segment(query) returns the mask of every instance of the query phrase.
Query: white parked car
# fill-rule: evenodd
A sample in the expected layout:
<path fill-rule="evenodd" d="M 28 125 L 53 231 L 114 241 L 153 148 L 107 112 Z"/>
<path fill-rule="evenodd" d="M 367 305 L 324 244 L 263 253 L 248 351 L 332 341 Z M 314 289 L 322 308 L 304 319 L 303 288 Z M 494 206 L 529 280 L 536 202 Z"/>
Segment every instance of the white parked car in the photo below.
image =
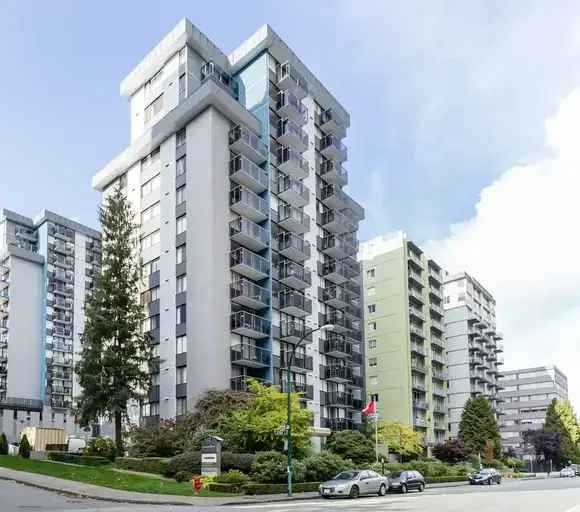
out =
<path fill-rule="evenodd" d="M 560 472 L 560 477 L 575 477 L 576 475 L 574 469 L 567 467 L 568 468 L 563 468 Z"/>

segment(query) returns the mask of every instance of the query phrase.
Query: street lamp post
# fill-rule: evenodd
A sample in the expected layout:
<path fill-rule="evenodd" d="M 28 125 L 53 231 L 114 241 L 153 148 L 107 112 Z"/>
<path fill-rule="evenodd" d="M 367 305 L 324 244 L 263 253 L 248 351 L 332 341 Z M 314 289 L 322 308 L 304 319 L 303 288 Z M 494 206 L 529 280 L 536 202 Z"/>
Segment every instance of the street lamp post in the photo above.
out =
<path fill-rule="evenodd" d="M 292 496 L 292 478 L 293 474 L 292 451 L 292 419 L 291 396 L 292 389 L 291 386 L 291 366 L 295 357 L 296 350 L 304 341 L 306 337 L 317 331 L 324 331 L 333 329 L 335 325 L 329 324 L 325 324 L 325 325 L 305 331 L 298 343 L 294 345 L 287 363 L 286 374 L 286 383 L 287 387 L 286 391 L 287 395 L 287 462 L 287 492 L 288 496 Z"/>

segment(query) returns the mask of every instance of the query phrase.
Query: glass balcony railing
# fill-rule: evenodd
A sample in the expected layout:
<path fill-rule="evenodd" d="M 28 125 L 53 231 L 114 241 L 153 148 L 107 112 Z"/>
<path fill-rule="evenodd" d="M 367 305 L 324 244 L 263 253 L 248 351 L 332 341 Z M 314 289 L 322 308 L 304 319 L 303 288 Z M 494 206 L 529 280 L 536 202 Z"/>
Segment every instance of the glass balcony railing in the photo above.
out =
<path fill-rule="evenodd" d="M 237 272 L 248 277 L 256 279 L 269 275 L 270 271 L 270 264 L 267 259 L 243 247 L 239 247 L 230 253 L 230 267 Z"/>
<path fill-rule="evenodd" d="M 254 162 L 259 165 L 266 161 L 268 156 L 268 153 L 266 145 L 259 137 L 246 127 L 242 125 L 238 125 L 229 131 L 229 143 L 231 148 L 234 152 L 242 154 Z"/>
<path fill-rule="evenodd" d="M 233 332 L 250 337 L 260 338 L 269 336 L 271 328 L 270 321 L 255 314 L 244 311 L 239 311 L 232 314 L 230 318 L 230 325 Z"/>
<path fill-rule="evenodd" d="M 241 217 L 231 221 L 229 225 L 230 233 L 230 237 L 239 243 L 246 246 L 251 249 L 260 250 L 268 247 L 270 239 L 269 232 L 254 222 Z"/>
<path fill-rule="evenodd" d="M 310 269 L 309 269 L 291 261 L 284 261 L 279 264 L 279 281 L 293 283 L 297 281 L 303 284 L 300 288 L 310 286 L 312 282 L 311 273 Z"/>
<path fill-rule="evenodd" d="M 269 367 L 271 362 L 271 351 L 266 349 L 254 346 L 246 343 L 231 346 L 230 352 L 231 362 L 234 364 L 253 367 Z"/>
<path fill-rule="evenodd" d="M 260 222 L 268 218 L 269 212 L 269 202 L 249 189 L 240 185 L 239 185 L 230 191 L 230 206 L 232 210 L 241 215 L 246 217 L 255 222 Z"/>
<path fill-rule="evenodd" d="M 237 100 L 239 96 L 239 87 L 237 81 L 235 80 L 227 73 L 213 62 L 210 61 L 202 66 L 201 71 L 200 69 L 201 82 L 211 79 L 229 93 Z"/>
<path fill-rule="evenodd" d="M 311 246 L 309 242 L 298 236 L 291 233 L 284 232 L 279 234 L 278 239 L 278 251 L 284 256 L 296 261 L 303 261 L 306 259 L 310 258 L 311 252 Z"/>
<path fill-rule="evenodd" d="M 293 120 L 297 125 L 302 126 L 307 122 L 307 109 L 292 92 L 285 90 L 279 92 L 277 99 L 276 106 L 279 117 L 287 117 Z"/>
<path fill-rule="evenodd" d="M 278 149 L 277 156 L 278 166 L 280 170 L 296 179 L 305 179 L 309 174 L 309 166 L 307 161 L 295 150 L 289 147 L 280 147 Z"/>
<path fill-rule="evenodd" d="M 320 141 L 320 150 L 323 155 L 334 160 L 343 161 L 347 159 L 347 148 L 336 136 L 332 135 L 325 135 Z"/>
<path fill-rule="evenodd" d="M 267 307 L 270 302 L 270 291 L 246 279 L 239 279 L 230 284 L 230 297 L 232 301 L 246 306 L 252 308 L 259 309 Z"/>
<path fill-rule="evenodd" d="M 290 119 L 280 119 L 278 122 L 277 132 L 278 142 L 283 145 L 291 147 L 300 153 L 304 152 L 308 147 L 308 136 L 299 126 Z"/>
<path fill-rule="evenodd" d="M 238 184 L 246 186 L 256 193 L 260 193 L 268 189 L 269 183 L 269 179 L 268 172 L 257 165 L 247 158 L 241 155 L 238 155 L 229 161 L 229 170 L 230 178 Z"/>
<path fill-rule="evenodd" d="M 325 132 L 334 134 L 341 137 L 345 135 L 346 129 L 346 125 L 345 121 L 338 116 L 332 109 L 328 109 L 321 112 L 317 119 L 317 121 L 321 129 Z"/>
<path fill-rule="evenodd" d="M 277 189 L 279 197 L 294 207 L 302 207 L 308 204 L 310 192 L 303 182 L 295 179 L 289 176 L 281 176 L 277 183 Z"/>
<path fill-rule="evenodd" d="M 309 231 L 310 227 L 310 217 L 305 213 L 303 211 L 288 204 L 280 203 L 278 210 L 278 224 L 289 231 L 297 233 L 305 233 Z"/>
<path fill-rule="evenodd" d="M 278 87 L 281 89 L 290 89 L 297 97 L 302 98 L 308 94 L 308 85 L 306 81 L 291 63 L 286 62 L 280 66 L 278 76 Z"/>
<path fill-rule="evenodd" d="M 322 159 L 318 164 L 318 168 L 319 174 L 325 181 L 335 184 L 345 186 L 348 182 L 348 173 L 341 165 L 341 164 L 333 160 Z"/>

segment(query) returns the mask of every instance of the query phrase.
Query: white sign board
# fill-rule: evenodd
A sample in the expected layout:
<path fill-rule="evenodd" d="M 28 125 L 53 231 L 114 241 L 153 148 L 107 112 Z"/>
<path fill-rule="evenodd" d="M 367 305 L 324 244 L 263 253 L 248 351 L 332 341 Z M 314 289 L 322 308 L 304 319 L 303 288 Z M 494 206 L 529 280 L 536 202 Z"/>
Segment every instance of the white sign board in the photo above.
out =
<path fill-rule="evenodd" d="M 201 462 L 204 463 L 217 463 L 217 454 L 213 453 L 205 453 L 201 455 Z"/>

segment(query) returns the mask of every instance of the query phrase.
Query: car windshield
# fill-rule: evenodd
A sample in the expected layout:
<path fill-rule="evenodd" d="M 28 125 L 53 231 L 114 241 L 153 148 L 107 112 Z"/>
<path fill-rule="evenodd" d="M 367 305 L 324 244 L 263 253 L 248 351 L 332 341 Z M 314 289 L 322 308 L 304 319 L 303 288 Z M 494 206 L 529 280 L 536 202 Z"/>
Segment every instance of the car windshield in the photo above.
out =
<path fill-rule="evenodd" d="M 401 477 L 402 473 L 403 472 L 394 472 L 389 475 L 393 478 L 397 478 Z"/>
<path fill-rule="evenodd" d="M 483 469 L 479 472 L 483 474 L 488 474 L 493 473 L 494 470 L 489 468 L 485 468 L 487 469 Z"/>
<path fill-rule="evenodd" d="M 335 480 L 350 480 L 354 479 L 358 477 L 359 473 L 358 471 L 344 471 L 346 472 L 342 472 L 335 477 Z"/>

